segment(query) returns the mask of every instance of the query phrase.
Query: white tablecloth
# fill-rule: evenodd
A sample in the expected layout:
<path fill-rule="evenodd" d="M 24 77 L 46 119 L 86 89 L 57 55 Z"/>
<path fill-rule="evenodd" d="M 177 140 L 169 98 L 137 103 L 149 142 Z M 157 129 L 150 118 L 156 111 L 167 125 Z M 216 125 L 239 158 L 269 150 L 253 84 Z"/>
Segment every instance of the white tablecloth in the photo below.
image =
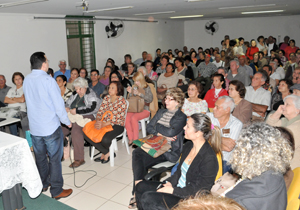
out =
<path fill-rule="evenodd" d="M 4 190 L 10 189 L 16 185 L 16 184 L 21 183 L 24 188 L 26 188 L 31 198 L 35 198 L 41 193 L 42 189 L 42 184 L 37 168 L 26 139 L 18 137 L 2 132 L 0 132 L 0 194 Z"/>

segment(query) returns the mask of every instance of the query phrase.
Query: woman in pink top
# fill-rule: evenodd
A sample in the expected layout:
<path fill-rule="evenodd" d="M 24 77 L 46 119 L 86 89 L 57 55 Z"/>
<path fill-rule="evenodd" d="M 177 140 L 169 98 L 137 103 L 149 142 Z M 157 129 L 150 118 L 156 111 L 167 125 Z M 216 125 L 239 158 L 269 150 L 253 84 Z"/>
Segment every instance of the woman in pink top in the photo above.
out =
<path fill-rule="evenodd" d="M 246 56 L 249 57 L 250 60 L 253 60 L 253 55 L 260 50 L 256 47 L 256 42 L 253 38 L 251 41 L 251 47 L 250 47 L 247 49 Z"/>
<path fill-rule="evenodd" d="M 300 48 L 296 46 L 295 45 L 295 40 L 291 39 L 289 42 L 289 47 L 288 45 L 285 49 L 285 54 L 287 59 L 290 60 L 290 56 L 289 58 L 290 53 L 294 53 Z"/>

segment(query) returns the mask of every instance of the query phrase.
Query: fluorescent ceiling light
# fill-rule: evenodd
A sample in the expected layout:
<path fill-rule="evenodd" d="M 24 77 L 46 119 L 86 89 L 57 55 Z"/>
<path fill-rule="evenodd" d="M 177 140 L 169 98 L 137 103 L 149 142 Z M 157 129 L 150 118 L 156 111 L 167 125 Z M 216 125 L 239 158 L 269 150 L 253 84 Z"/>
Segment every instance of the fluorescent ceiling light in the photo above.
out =
<path fill-rule="evenodd" d="M 230 7 L 226 7 L 218 8 L 219 9 L 231 9 L 246 8 L 261 7 L 276 6 L 276 4 L 267 4 L 263 5 L 255 5 L 241 6 Z"/>
<path fill-rule="evenodd" d="M 267 11 L 260 11 L 246 12 L 241 12 L 241 14 L 250 14 L 265 13 L 271 13 L 282 12 L 285 10 L 271 10 Z"/>
<path fill-rule="evenodd" d="M 131 9 L 134 7 L 132 6 L 125 6 L 123 7 L 117 7 L 113 8 L 101 9 L 94 10 L 82 11 L 85 13 L 94 13 L 104 11 L 109 11 L 118 10 L 127 9 Z"/>
<path fill-rule="evenodd" d="M 50 0 L 23 0 L 25 1 L 20 1 L 16 2 L 6 3 L 0 4 L 0 8 L 15 6 L 34 3 L 48 1 Z"/>
<path fill-rule="evenodd" d="M 199 17 L 203 17 L 203 15 L 191 15 L 189 16 L 180 16 L 170 17 L 171 19 L 184 18 L 190 18 Z"/>
<path fill-rule="evenodd" d="M 210 0 L 186 0 L 186 2 L 194 2 L 207 1 L 212 1 Z"/>
<path fill-rule="evenodd" d="M 149 15 L 160 14 L 164 14 L 175 13 L 175 11 L 166 11 L 164 12 L 158 12 L 148 13 L 134 14 L 134 15 L 138 16 Z"/>

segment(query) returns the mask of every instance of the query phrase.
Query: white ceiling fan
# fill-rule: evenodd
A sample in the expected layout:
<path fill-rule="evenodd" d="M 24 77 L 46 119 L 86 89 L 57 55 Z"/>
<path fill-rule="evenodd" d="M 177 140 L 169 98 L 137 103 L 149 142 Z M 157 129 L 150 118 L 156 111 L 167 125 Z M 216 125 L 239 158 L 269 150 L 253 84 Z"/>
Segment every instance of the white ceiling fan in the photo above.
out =
<path fill-rule="evenodd" d="M 50 0 L 22 0 L 24 1 L 20 1 L 7 3 L 0 4 L 0 8 L 4 8 L 9 7 L 22 5 L 34 3 L 49 1 Z"/>
<path fill-rule="evenodd" d="M 88 11 L 88 8 L 89 2 L 85 0 L 82 0 L 82 2 L 78 2 L 76 3 L 76 7 L 81 7 L 84 11 Z"/>

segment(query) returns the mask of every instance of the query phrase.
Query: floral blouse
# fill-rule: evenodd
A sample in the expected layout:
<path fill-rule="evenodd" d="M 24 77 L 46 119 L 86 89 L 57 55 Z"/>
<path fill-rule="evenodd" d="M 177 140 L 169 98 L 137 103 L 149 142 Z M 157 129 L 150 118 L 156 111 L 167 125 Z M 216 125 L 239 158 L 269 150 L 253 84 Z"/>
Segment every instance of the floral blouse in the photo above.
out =
<path fill-rule="evenodd" d="M 200 113 L 205 112 L 205 114 L 208 110 L 208 105 L 206 101 L 204 100 L 199 101 L 201 102 L 191 102 L 187 99 L 185 99 L 184 104 L 182 108 L 183 111 L 188 117 L 195 113 Z"/>
<path fill-rule="evenodd" d="M 119 125 L 124 127 L 127 107 L 127 105 L 126 101 L 123 96 L 119 96 L 114 102 L 111 102 L 111 98 L 110 95 L 106 95 L 108 96 L 105 96 L 103 101 L 97 114 L 96 119 L 97 120 L 101 120 L 103 115 L 106 111 L 110 111 L 113 113 L 113 117 L 111 121 L 110 118 L 111 118 L 110 114 L 108 114 L 104 117 L 103 122 L 107 122 L 110 121 L 111 123 L 111 125 Z"/>

